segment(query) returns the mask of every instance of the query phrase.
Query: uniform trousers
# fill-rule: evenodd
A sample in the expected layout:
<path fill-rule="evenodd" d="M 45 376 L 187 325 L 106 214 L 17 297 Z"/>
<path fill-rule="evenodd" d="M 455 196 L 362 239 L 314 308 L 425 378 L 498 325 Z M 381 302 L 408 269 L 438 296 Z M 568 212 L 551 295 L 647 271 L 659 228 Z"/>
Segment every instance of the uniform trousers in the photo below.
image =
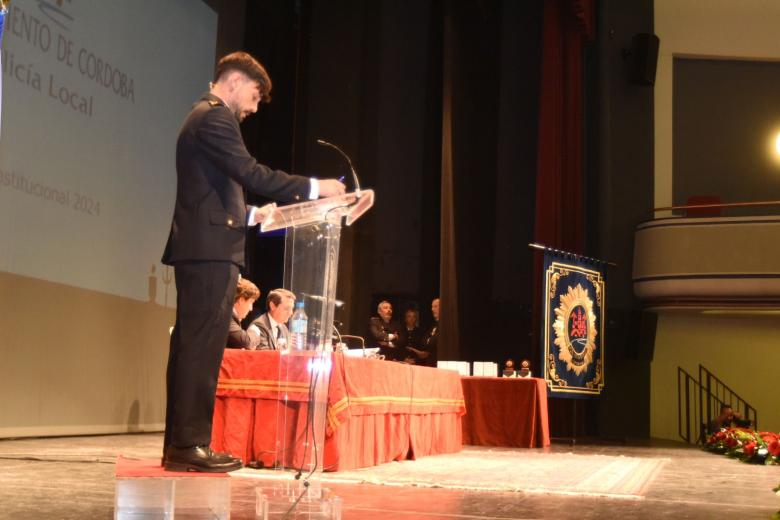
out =
<path fill-rule="evenodd" d="M 166 422 L 164 449 L 171 445 L 180 448 L 210 445 L 217 380 L 226 343 L 236 291 L 239 269 L 235 264 L 228 262 L 188 262 L 174 265 L 177 294 L 176 322 L 171 337 L 166 381 L 167 387 Z"/>

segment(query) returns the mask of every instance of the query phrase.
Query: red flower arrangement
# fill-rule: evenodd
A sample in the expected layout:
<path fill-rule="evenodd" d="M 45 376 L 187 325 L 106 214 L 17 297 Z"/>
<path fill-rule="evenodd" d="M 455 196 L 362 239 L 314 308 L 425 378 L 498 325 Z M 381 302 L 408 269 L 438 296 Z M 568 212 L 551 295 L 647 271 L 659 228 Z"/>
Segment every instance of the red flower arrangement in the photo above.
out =
<path fill-rule="evenodd" d="M 780 434 L 769 432 L 759 432 L 746 428 L 725 428 L 710 435 L 705 444 L 705 449 L 739 459 L 745 462 L 768 464 L 766 465 L 780 464 Z"/>
<path fill-rule="evenodd" d="M 753 430 L 744 428 L 725 428 L 710 435 L 705 444 L 705 449 L 739 459 L 745 462 L 773 465 L 780 464 L 780 434 L 769 432 L 757 432 Z M 780 510 L 772 515 L 771 520 L 780 520 Z M 772 490 L 780 497 L 780 485 Z"/>
<path fill-rule="evenodd" d="M 774 457 L 780 457 L 780 440 L 776 439 L 767 442 L 767 448 L 769 453 Z"/>

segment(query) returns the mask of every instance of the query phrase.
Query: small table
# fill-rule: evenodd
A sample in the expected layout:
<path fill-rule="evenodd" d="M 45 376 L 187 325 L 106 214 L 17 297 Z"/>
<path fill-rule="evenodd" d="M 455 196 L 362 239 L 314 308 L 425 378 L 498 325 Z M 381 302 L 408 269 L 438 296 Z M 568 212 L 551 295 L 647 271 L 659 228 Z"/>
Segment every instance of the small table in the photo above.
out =
<path fill-rule="evenodd" d="M 547 389 L 544 379 L 533 378 L 463 377 L 461 381 L 468 414 L 463 419 L 463 443 L 473 445 L 535 448 L 550 446 L 547 401 Z"/>

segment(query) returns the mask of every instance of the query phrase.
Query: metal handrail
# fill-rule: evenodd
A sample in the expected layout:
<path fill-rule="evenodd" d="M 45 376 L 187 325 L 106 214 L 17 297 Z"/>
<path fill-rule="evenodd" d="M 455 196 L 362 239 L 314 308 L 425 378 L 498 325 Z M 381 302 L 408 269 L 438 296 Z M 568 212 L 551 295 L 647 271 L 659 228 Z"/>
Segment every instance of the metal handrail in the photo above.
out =
<path fill-rule="evenodd" d="M 757 413 L 756 409 L 732 389 L 700 363 L 699 368 L 699 381 L 701 394 L 700 407 L 703 413 L 706 409 L 707 425 L 714 419 L 713 413 L 717 410 L 720 414 L 720 407 L 724 405 L 731 405 L 735 410 L 744 414 L 744 419 L 752 421 L 753 428 L 758 429 Z M 703 404 L 706 396 L 706 406 Z"/>
<path fill-rule="evenodd" d="M 700 386 L 697 380 L 688 373 L 682 367 L 678 367 L 677 387 L 678 393 L 678 433 L 680 437 L 688 443 L 691 443 L 691 396 L 700 403 Z M 694 429 L 696 442 L 700 440 L 702 436 L 701 429 L 701 414 L 694 417 Z M 695 414 L 697 407 L 693 407 Z"/>
<path fill-rule="evenodd" d="M 681 439 L 689 443 L 705 443 L 709 425 L 714 418 L 713 411 L 719 412 L 722 405 L 729 404 L 738 411 L 744 411 L 744 418 L 751 421 L 753 428 L 758 429 L 757 410 L 707 369 L 700 364 L 698 381 L 681 367 L 678 367 L 677 381 L 678 401 L 678 433 Z"/>

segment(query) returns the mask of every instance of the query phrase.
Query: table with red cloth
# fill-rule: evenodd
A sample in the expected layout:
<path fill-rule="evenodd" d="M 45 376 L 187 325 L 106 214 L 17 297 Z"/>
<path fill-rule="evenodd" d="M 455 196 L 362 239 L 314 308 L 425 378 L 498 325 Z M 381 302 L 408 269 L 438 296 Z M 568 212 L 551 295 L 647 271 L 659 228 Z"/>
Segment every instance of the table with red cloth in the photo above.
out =
<path fill-rule="evenodd" d="M 463 420 L 463 443 L 472 445 L 518 447 L 542 447 L 550 445 L 547 402 L 547 388 L 544 379 L 532 378 L 462 377 L 463 393 L 468 413 Z"/>
<path fill-rule="evenodd" d="M 391 461 L 461 451 L 461 423 L 465 408 L 460 377 L 457 372 L 371 359 L 348 357 L 339 353 L 326 355 L 332 361 L 327 397 L 327 424 L 324 451 L 324 470 L 336 471 L 371 466 Z M 304 440 L 306 436 L 311 353 L 282 354 L 278 351 L 225 350 L 219 376 L 212 436 L 212 448 L 240 457 L 244 462 L 259 461 L 269 467 L 278 460 L 288 467 L 298 467 L 304 456 Z M 284 432 L 283 453 L 277 453 L 277 432 Z"/>

